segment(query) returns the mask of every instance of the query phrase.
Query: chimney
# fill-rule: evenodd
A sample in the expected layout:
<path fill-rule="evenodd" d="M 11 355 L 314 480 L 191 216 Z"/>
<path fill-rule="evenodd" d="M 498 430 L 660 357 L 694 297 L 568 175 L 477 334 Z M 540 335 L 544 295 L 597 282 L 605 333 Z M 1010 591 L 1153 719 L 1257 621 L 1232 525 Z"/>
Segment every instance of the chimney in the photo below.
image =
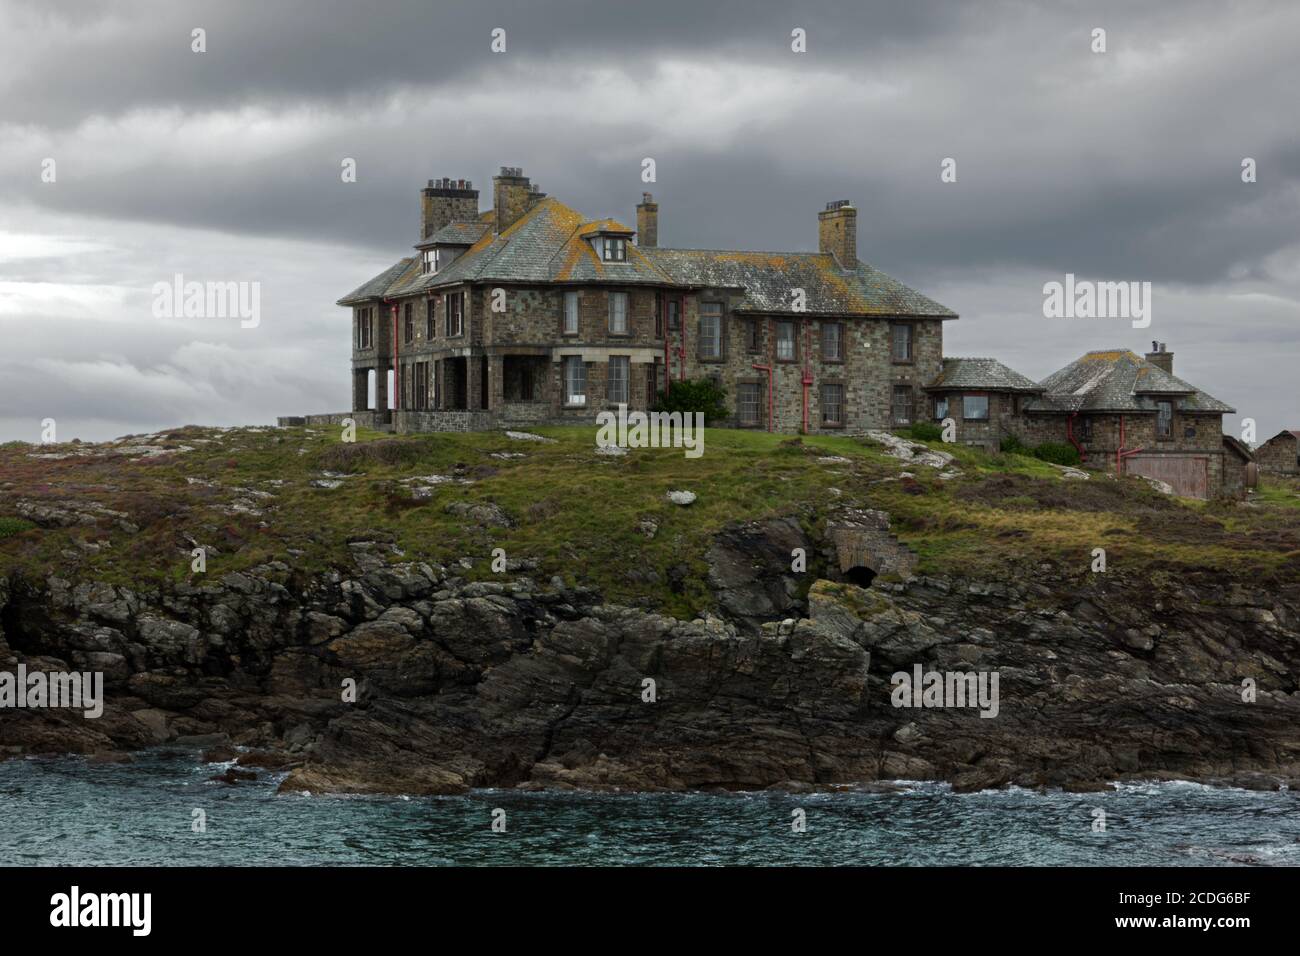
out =
<path fill-rule="evenodd" d="M 637 246 L 652 248 L 657 246 L 658 212 L 658 204 L 654 201 L 651 193 L 645 192 L 643 196 L 642 202 L 636 206 Z"/>
<path fill-rule="evenodd" d="M 1173 353 L 1167 351 L 1167 343 L 1152 341 L 1152 351 L 1143 356 L 1146 361 L 1160 368 L 1168 374 L 1173 375 Z"/>
<path fill-rule="evenodd" d="M 857 253 L 856 249 L 857 233 L 857 212 L 848 199 L 827 203 L 825 210 L 819 212 L 819 252 L 833 254 L 841 267 L 851 269 L 857 267 Z"/>
<path fill-rule="evenodd" d="M 424 240 L 454 220 L 468 221 L 476 219 L 478 215 L 479 194 L 470 181 L 462 179 L 456 180 L 444 177 L 436 180 L 429 180 L 427 186 L 421 190 L 421 218 L 419 239 Z"/>
<path fill-rule="evenodd" d="M 496 218 L 495 231 L 499 234 L 504 231 L 545 194 L 537 192 L 519 167 L 508 167 L 502 166 L 499 174 L 493 177 L 494 207 Z"/>

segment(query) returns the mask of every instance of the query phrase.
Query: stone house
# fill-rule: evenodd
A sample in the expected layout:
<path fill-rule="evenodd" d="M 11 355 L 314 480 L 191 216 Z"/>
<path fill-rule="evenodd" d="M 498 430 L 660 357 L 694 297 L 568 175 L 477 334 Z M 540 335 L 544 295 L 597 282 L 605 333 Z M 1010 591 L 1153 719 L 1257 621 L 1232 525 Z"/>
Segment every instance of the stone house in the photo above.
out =
<path fill-rule="evenodd" d="M 1284 430 L 1258 447 L 1255 451 L 1256 458 L 1260 472 L 1277 475 L 1293 475 L 1300 474 L 1300 430 Z"/>
<path fill-rule="evenodd" d="M 1092 351 L 1035 384 L 991 359 L 946 359 L 944 373 L 929 386 L 934 419 L 953 418 L 957 426 L 957 440 L 994 448 L 1009 433 L 1031 446 L 1049 442 L 1073 444 L 1087 468 L 1164 480 L 1180 495 L 1201 498 L 1242 495 L 1248 484 L 1249 448 L 1222 433 L 1222 417 L 1235 409 L 1173 375 L 1173 353 L 1157 342 L 1143 358 L 1126 349 Z M 974 406 L 974 422 L 964 412 Z"/>
<path fill-rule="evenodd" d="M 944 358 L 940 374 L 925 387 L 931 402 L 930 410 L 936 424 L 950 418 L 956 425 L 958 442 L 980 446 L 991 452 L 998 452 L 1004 437 L 1022 434 L 1023 415 L 1026 402 L 1044 391 L 1040 385 L 992 358 Z"/>
<path fill-rule="evenodd" d="M 465 430 L 546 423 L 594 423 L 597 412 L 623 405 L 642 411 L 682 380 L 712 378 L 727 390 L 730 426 L 788 432 L 861 432 L 953 417 L 958 440 L 995 450 L 1012 433 L 1025 443 L 1070 442 L 1090 467 L 1160 478 L 1183 494 L 1210 498 L 1245 487 L 1249 450 L 1225 444 L 1220 421 L 1231 408 L 1172 375 L 1172 355 L 1156 342 L 1144 359 L 1127 350 L 1090 352 L 1037 384 L 992 358 L 943 358 L 944 323 L 958 318 L 954 312 L 857 259 L 857 209 L 842 200 L 818 212 L 818 252 L 760 252 L 659 247 L 658 203 L 646 192 L 636 208 L 636 229 L 611 218 L 591 219 L 540 191 L 519 168 L 502 167 L 492 185 L 492 208 L 480 211 L 478 190 L 466 180 L 433 179 L 422 189 L 415 251 L 337 301 L 352 312 L 352 411 L 283 421 L 336 422 L 348 417 L 371 427 L 399 432 Z"/>
<path fill-rule="evenodd" d="M 678 381 L 711 377 L 726 388 L 734 426 L 782 431 L 856 431 L 910 424 L 924 412 L 923 388 L 941 369 L 943 323 L 957 314 L 857 259 L 856 209 L 847 202 L 831 203 L 818 214 L 819 252 L 772 253 L 659 248 L 658 205 L 647 192 L 638 206 L 636 230 L 613 219 L 589 219 L 538 190 L 518 168 L 503 167 L 493 179 L 493 208 L 481 213 L 472 182 L 436 179 L 421 191 L 420 229 L 414 256 L 406 257 L 338 301 L 352 311 L 352 417 L 368 425 L 397 431 L 462 430 L 531 423 L 592 422 L 597 411 L 623 404 L 645 410 Z"/>

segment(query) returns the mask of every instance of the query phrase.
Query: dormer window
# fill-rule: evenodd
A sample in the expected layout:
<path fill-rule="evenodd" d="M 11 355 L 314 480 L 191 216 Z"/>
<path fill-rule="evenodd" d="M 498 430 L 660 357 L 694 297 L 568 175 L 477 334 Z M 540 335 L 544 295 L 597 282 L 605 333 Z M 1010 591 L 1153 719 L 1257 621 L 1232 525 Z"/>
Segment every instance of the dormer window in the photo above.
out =
<path fill-rule="evenodd" d="M 425 274 L 431 274 L 437 272 L 437 255 L 438 249 L 426 249 L 423 254 L 422 271 Z"/>
<path fill-rule="evenodd" d="M 602 257 L 604 261 L 611 262 L 622 262 L 626 261 L 626 241 L 624 238 L 604 237 L 602 241 Z"/>

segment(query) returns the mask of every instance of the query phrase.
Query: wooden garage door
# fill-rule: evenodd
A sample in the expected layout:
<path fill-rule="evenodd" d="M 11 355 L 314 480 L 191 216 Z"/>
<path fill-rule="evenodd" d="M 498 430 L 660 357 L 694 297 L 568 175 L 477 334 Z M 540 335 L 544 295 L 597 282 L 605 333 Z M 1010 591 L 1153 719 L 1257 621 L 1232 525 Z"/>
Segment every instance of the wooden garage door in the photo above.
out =
<path fill-rule="evenodd" d="M 1139 455 L 1127 459 L 1125 469 L 1127 474 L 1149 477 L 1168 483 L 1178 495 L 1203 499 L 1208 498 L 1208 458 L 1204 456 L 1172 454 L 1168 455 Z"/>

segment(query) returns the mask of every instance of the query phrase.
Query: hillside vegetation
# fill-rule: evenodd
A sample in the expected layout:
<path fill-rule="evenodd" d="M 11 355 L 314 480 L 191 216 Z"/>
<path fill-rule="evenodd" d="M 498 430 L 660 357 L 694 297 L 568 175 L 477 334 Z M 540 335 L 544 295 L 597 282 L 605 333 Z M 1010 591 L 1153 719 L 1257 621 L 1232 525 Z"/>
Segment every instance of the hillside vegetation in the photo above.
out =
<path fill-rule="evenodd" d="M 1061 469 L 1031 457 L 930 443 L 956 459 L 946 468 L 899 460 L 869 438 L 821 436 L 794 437 L 723 429 L 707 429 L 703 457 L 688 460 L 679 449 L 633 449 L 621 457 L 596 454 L 595 427 L 540 428 L 544 441 L 518 440 L 500 432 L 395 437 L 361 431 L 355 443 L 342 443 L 339 428 L 202 428 L 193 426 L 106 444 L 0 445 L 0 572 L 144 585 L 163 580 L 205 582 L 190 570 L 194 547 L 207 549 L 207 577 L 279 560 L 303 580 L 336 567 L 350 574 L 356 558 L 458 565 L 466 579 L 491 578 L 493 549 L 504 549 L 508 573 L 598 588 L 610 601 L 656 607 L 684 617 L 710 606 L 705 555 L 713 535 L 729 523 L 792 514 L 814 535 L 836 510 L 850 506 L 888 511 L 896 534 L 920 556 L 919 572 L 1026 579 L 1046 562 L 1062 573 L 1089 574 L 1093 548 L 1105 548 L 1110 571 L 1173 574 L 1208 571 L 1261 582 L 1295 578 L 1300 571 L 1300 498 L 1294 483 L 1269 483 L 1248 504 L 1192 502 L 1164 497 L 1139 479 L 1065 478 Z M 698 498 L 686 507 L 667 500 L 672 490 L 692 491 Z"/>

